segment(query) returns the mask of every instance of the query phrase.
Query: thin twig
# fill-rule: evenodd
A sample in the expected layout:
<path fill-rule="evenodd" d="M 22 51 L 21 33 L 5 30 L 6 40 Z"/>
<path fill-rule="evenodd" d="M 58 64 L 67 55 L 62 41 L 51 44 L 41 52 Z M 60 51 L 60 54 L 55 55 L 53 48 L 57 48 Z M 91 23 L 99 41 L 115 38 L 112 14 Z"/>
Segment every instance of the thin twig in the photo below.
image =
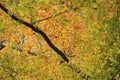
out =
<path fill-rule="evenodd" d="M 120 65 L 119 68 L 117 71 L 117 72 L 114 73 L 111 79 L 112 80 L 114 80 L 116 75 L 120 72 Z"/>
<path fill-rule="evenodd" d="M 69 11 L 66 10 L 64 11 L 54 15 L 52 15 L 46 18 L 33 22 L 32 25 L 38 22 L 40 22 L 50 19 L 50 18 L 58 16 Z"/>
<path fill-rule="evenodd" d="M 7 72 L 8 68 L 7 70 L 1 63 L 0 67 L 1 66 L 5 72 L 9 73 L 9 76 L 13 78 L 14 80 L 18 80 L 14 77 L 16 76 L 13 76 L 8 70 Z M 15 70 L 14 72 L 16 73 Z"/>

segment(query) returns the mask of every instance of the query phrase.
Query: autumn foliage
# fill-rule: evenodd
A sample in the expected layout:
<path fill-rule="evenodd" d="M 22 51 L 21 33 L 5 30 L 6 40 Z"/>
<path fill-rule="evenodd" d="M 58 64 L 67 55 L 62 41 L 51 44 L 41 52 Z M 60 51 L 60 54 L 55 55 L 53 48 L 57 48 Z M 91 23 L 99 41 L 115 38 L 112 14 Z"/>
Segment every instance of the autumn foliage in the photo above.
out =
<path fill-rule="evenodd" d="M 120 28 L 119 23 L 120 25 L 119 8 L 119 1 L 113 0 L 19 0 L 4 0 L 0 2 L 3 5 L 10 11 L 8 15 L 0 8 L 0 66 L 0 80 L 119 80 L 120 78 Z M 16 21 L 9 16 L 14 15 L 20 19 L 24 20 L 29 23 L 33 25 L 37 29 L 42 30 L 48 37 L 55 46 L 63 52 L 65 56 L 69 59 L 69 63 L 67 63 L 49 46 L 44 38 L 38 33 L 29 28 L 24 25 L 20 21 Z M 5 47 L 1 48 L 2 43 L 1 42 L 5 42 Z"/>

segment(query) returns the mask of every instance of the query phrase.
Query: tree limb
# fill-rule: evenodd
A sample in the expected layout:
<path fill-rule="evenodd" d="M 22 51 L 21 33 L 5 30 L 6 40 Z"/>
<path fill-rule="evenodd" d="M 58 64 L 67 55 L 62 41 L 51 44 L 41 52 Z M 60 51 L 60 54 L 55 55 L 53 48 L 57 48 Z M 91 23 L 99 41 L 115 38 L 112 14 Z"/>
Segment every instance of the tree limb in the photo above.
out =
<path fill-rule="evenodd" d="M 69 11 L 66 10 L 64 11 L 54 15 L 52 15 L 46 18 L 33 22 L 32 24 L 36 24 L 35 23 L 47 20 L 53 17 L 55 17 L 62 14 Z"/>
<path fill-rule="evenodd" d="M 9 70 L 3 66 L 4 65 L 0 63 L 0 67 L 2 67 L 4 71 L 8 73 L 10 77 L 11 77 L 15 80 L 18 80 L 14 77 L 16 76 L 13 76 L 13 74 L 9 72 Z M 13 72 L 17 74 L 13 69 L 12 70 Z"/>
<path fill-rule="evenodd" d="M 115 76 L 120 72 L 120 65 L 119 68 L 113 75 L 111 79 L 111 80 L 115 80 Z"/>
<path fill-rule="evenodd" d="M 37 28 L 31 24 L 19 18 L 12 14 L 9 15 L 9 10 L 0 3 L 0 8 L 13 19 L 18 22 L 25 25 L 27 27 L 31 29 L 35 32 L 41 35 L 45 40 L 50 47 L 59 55 L 63 58 L 63 60 L 67 62 L 68 64 L 69 60 L 62 51 L 57 48 L 51 41 L 45 33 L 41 30 Z"/>
<path fill-rule="evenodd" d="M 0 49 L 1 51 L 4 47 L 5 49 L 6 44 L 5 41 L 0 41 Z"/>

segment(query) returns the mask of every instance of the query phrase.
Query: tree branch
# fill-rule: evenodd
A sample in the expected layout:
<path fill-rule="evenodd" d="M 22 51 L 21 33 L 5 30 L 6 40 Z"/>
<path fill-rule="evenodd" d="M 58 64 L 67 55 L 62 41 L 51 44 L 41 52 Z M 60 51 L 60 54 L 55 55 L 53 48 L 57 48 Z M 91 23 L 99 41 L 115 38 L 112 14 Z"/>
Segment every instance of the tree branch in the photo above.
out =
<path fill-rule="evenodd" d="M 25 25 L 27 27 L 31 29 L 35 32 L 41 35 L 45 40 L 50 47 L 59 55 L 63 58 L 63 60 L 67 62 L 68 64 L 69 60 L 62 51 L 57 48 L 51 41 L 45 33 L 41 30 L 37 28 L 31 24 L 19 18 L 12 14 L 9 15 L 9 10 L 6 8 L 0 3 L 0 8 L 13 19 L 18 22 Z"/>
<path fill-rule="evenodd" d="M 69 12 L 66 10 L 64 11 L 54 15 L 52 15 L 46 18 L 33 22 L 32 24 L 36 24 L 35 23 L 47 20 L 53 17 L 55 17 L 64 13 Z"/>
<path fill-rule="evenodd" d="M 111 80 L 115 80 L 115 76 L 120 72 L 120 65 L 119 68 L 113 75 L 111 79 Z"/>
<path fill-rule="evenodd" d="M 1 51 L 4 47 L 5 49 L 6 44 L 5 41 L 0 41 L 0 49 Z"/>
<path fill-rule="evenodd" d="M 9 72 L 10 71 L 6 68 L 0 63 L 0 67 L 2 67 L 4 71 L 8 73 L 10 77 L 11 77 L 15 80 L 18 80 L 14 77 L 16 76 L 13 76 L 13 74 Z M 13 72 L 17 74 L 13 69 L 12 70 Z"/>

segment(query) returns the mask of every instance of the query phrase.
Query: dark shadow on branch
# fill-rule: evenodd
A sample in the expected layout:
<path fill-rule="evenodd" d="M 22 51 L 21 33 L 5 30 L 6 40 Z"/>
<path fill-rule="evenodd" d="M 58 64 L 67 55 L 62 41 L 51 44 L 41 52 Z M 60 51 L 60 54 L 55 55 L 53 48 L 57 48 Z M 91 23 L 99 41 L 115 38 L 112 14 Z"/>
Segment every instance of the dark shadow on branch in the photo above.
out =
<path fill-rule="evenodd" d="M 25 25 L 26 27 L 30 28 L 37 33 L 39 33 L 45 40 L 50 47 L 59 55 L 63 58 L 63 60 L 67 62 L 68 64 L 69 60 L 62 51 L 57 48 L 51 41 L 43 31 L 37 28 L 31 24 L 21 19 L 20 19 L 14 15 L 12 14 L 9 15 L 9 10 L 6 8 L 0 3 L 0 8 L 6 13 L 13 19 L 18 22 Z"/>

